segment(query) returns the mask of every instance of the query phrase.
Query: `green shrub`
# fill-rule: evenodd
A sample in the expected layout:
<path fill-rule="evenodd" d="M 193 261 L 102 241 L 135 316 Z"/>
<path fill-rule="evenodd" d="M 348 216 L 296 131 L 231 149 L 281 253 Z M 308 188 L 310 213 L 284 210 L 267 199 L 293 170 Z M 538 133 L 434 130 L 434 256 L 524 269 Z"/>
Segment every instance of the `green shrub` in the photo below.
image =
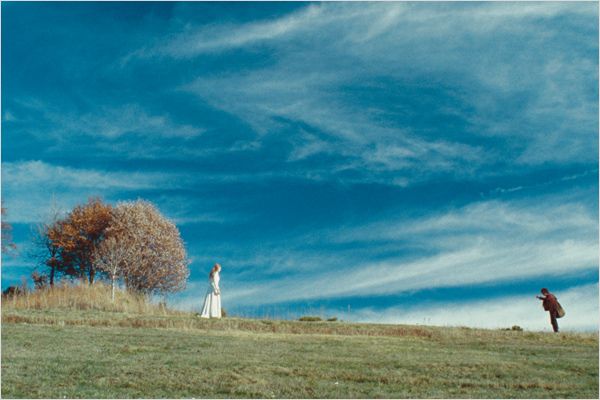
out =
<path fill-rule="evenodd" d="M 310 322 L 314 322 L 321 321 L 323 320 L 319 317 L 315 316 L 304 316 L 299 318 L 299 321 Z"/>
<path fill-rule="evenodd" d="M 524 329 L 517 325 L 515 325 L 509 328 L 502 328 L 499 330 L 506 331 L 524 331 L 522 330 Z"/>
<path fill-rule="evenodd" d="M 328 318 L 327 321 L 332 322 L 334 322 L 338 320 L 337 317 L 330 317 L 332 318 Z"/>

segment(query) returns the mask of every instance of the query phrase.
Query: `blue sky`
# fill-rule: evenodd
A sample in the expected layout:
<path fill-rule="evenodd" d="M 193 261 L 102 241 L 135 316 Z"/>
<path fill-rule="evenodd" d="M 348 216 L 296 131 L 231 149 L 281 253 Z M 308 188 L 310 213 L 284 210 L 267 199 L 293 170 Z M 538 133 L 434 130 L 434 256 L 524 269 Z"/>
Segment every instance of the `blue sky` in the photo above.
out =
<path fill-rule="evenodd" d="M 594 3 L 93 3 L 2 3 L 2 196 L 20 253 L 2 257 L 2 288 L 16 282 L 35 266 L 26 256 L 31 225 L 45 218 L 53 200 L 65 211 L 97 194 L 110 203 L 141 198 L 152 201 L 179 226 L 192 262 L 188 289 L 169 300 L 180 309 L 201 308 L 208 272 L 214 261 L 222 264 L 223 307 L 237 315 L 291 317 L 312 312 L 357 321 L 493 327 L 518 326 L 545 331 L 551 328 L 535 296 L 544 285 L 557 294 L 568 313 L 561 325 L 568 330 L 597 329 L 598 318 L 598 5 Z"/>

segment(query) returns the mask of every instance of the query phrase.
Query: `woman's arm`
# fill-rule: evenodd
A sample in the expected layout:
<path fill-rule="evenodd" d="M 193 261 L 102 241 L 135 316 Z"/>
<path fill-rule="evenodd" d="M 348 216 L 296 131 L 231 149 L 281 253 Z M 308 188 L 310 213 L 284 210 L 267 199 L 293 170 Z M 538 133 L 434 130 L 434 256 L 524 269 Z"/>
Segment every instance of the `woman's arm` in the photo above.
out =
<path fill-rule="evenodd" d="M 219 282 L 219 276 L 215 274 L 211 280 L 211 285 L 213 289 L 213 292 L 218 295 L 219 293 L 220 295 Z"/>

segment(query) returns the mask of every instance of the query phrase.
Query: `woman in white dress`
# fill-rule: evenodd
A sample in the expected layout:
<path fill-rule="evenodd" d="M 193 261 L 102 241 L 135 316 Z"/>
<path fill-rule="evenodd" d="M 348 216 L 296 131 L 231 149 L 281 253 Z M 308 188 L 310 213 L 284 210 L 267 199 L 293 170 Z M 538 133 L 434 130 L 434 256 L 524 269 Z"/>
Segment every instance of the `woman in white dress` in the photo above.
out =
<path fill-rule="evenodd" d="M 221 299 L 220 295 L 219 282 L 220 278 L 219 275 L 221 267 L 218 263 L 213 266 L 210 272 L 209 277 L 209 285 L 207 293 L 205 297 L 204 303 L 201 315 L 202 318 L 221 318 Z"/>

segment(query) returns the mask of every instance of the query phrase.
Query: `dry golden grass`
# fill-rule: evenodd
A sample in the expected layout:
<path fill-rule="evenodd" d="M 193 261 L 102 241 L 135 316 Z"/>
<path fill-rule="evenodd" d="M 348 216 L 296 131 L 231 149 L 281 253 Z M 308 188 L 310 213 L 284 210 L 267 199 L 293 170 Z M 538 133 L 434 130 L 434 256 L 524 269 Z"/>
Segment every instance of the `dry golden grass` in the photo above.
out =
<path fill-rule="evenodd" d="M 81 310 L 92 310 L 151 315 L 164 315 L 172 312 L 157 304 L 151 303 L 146 296 L 121 290 L 115 291 L 115 302 L 112 301 L 111 292 L 111 286 L 98 282 L 92 285 L 85 284 L 72 284 L 60 283 L 51 288 L 40 289 L 33 291 L 28 291 L 22 294 L 4 297 L 2 303 L 3 310 L 39 310 L 58 309 Z"/>

